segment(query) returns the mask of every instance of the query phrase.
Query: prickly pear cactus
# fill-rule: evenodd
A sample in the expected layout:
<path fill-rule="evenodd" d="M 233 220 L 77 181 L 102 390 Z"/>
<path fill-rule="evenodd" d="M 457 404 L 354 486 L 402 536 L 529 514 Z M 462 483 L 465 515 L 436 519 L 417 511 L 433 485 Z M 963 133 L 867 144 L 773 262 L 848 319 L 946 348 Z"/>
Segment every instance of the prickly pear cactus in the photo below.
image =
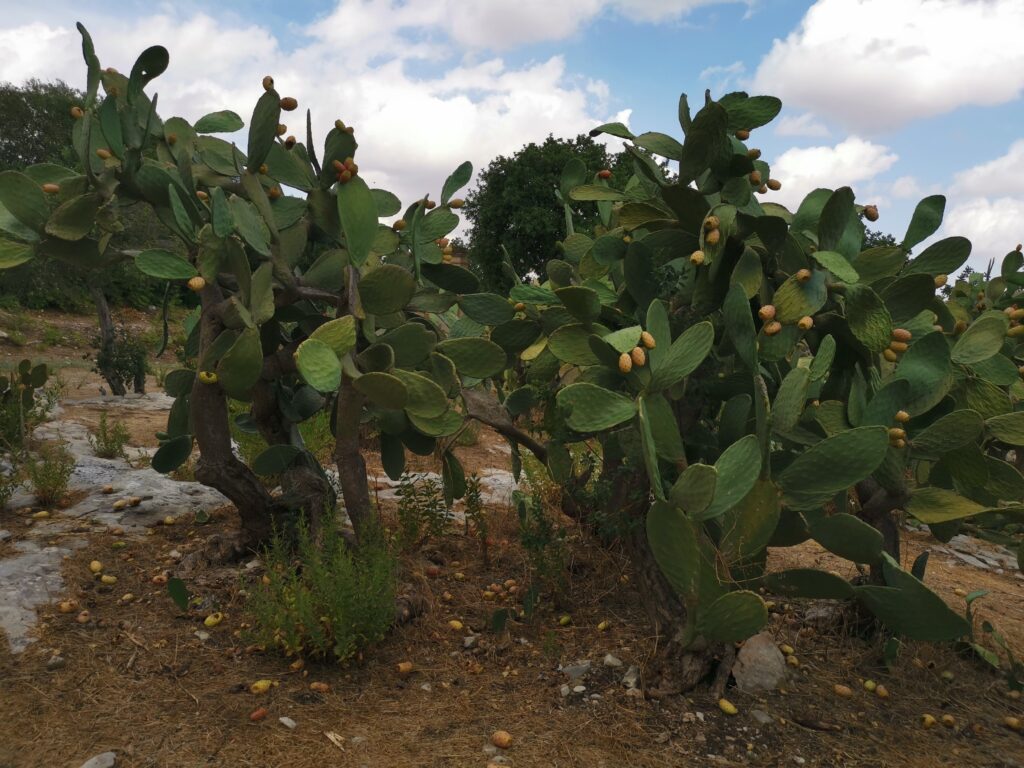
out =
<path fill-rule="evenodd" d="M 551 474 L 571 489 L 573 473 L 567 443 L 599 444 L 613 490 L 628 468 L 642 478 L 643 498 L 633 521 L 644 526 L 649 552 L 685 610 L 683 642 L 738 640 L 757 632 L 767 617 L 756 586 L 793 596 L 855 598 L 894 631 L 910 637 L 948 641 L 968 631 L 964 620 L 898 563 L 899 519 L 908 514 L 947 539 L 966 518 L 1024 514 L 1024 478 L 1006 454 L 1024 443 L 1021 372 L 1024 307 L 1024 260 L 1019 249 L 1006 257 L 999 277 L 956 282 L 946 298 L 937 292 L 966 261 L 972 248 L 965 238 L 951 237 L 914 251 L 939 228 L 946 200 L 936 195 L 920 202 L 901 245 L 863 250 L 864 219 L 876 220 L 878 208 L 858 202 L 850 188 L 814 190 L 793 212 L 770 200 L 781 184 L 747 138 L 777 115 L 782 103 L 771 97 L 731 93 L 691 114 L 685 95 L 680 102 L 681 140 L 660 132 L 636 135 L 619 123 L 593 130 L 624 138 L 637 172 L 622 190 L 570 163 L 559 196 L 597 204 L 602 225 L 587 233 L 574 230 L 567 206 L 567 236 L 540 280 L 511 289 L 516 315 L 491 331 L 521 363 L 520 389 L 506 400 L 511 416 L 523 411 L 522 401 L 539 402 L 551 441 Z M 810 538 L 842 558 L 872 566 L 872 582 L 854 585 L 813 569 L 765 574 L 766 548 L 797 544 Z M 663 159 L 679 174 L 666 175 Z"/>

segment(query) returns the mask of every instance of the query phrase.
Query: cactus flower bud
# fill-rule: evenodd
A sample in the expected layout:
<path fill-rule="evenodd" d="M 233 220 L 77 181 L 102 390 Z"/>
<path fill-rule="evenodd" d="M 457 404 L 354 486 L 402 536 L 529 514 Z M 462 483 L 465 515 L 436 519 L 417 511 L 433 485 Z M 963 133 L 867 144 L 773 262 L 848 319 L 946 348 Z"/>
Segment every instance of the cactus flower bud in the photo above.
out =
<path fill-rule="evenodd" d="M 889 362 L 895 362 L 899 359 L 897 353 L 892 350 L 887 348 L 882 353 L 885 360 Z"/>
<path fill-rule="evenodd" d="M 864 216 L 868 221 L 873 222 L 878 220 L 879 214 L 877 206 L 872 204 L 873 205 L 866 205 L 863 210 Z"/>
<path fill-rule="evenodd" d="M 781 189 L 781 182 L 776 179 L 769 179 L 766 186 L 773 191 L 777 191 Z"/>
<path fill-rule="evenodd" d="M 81 107 L 76 105 L 71 108 L 70 113 L 73 119 L 77 120 L 82 118 L 84 115 L 84 111 Z"/>
<path fill-rule="evenodd" d="M 274 87 L 274 80 L 272 76 L 268 75 L 262 79 L 262 84 L 265 90 L 268 91 L 272 90 Z"/>
<path fill-rule="evenodd" d="M 403 219 L 397 219 L 392 225 L 393 230 L 398 231 L 403 231 L 407 226 L 407 222 Z"/>
<path fill-rule="evenodd" d="M 640 338 L 641 344 L 647 349 L 654 349 L 656 346 L 656 342 L 653 336 L 647 331 L 643 331 Z"/>
<path fill-rule="evenodd" d="M 946 285 L 948 281 L 948 275 L 945 274 L 935 275 L 934 282 L 935 288 L 940 288 Z M 978 298 L 983 298 L 985 294 L 983 294 Z"/>
<path fill-rule="evenodd" d="M 721 230 L 717 229 L 714 229 L 706 233 L 704 240 L 706 244 L 714 246 L 720 241 L 721 237 Z"/>
<path fill-rule="evenodd" d="M 449 208 L 454 209 L 459 209 L 463 207 L 465 203 L 464 199 L 458 198 L 454 198 L 449 201 Z"/>
<path fill-rule="evenodd" d="M 800 330 L 805 331 L 810 330 L 813 326 L 814 322 L 812 316 L 802 316 L 798 321 L 797 325 Z"/>
<path fill-rule="evenodd" d="M 292 97 L 285 97 L 280 100 L 280 108 L 285 111 L 293 111 L 297 108 L 298 104 L 297 100 Z"/>
<path fill-rule="evenodd" d="M 106 160 L 111 158 L 112 154 L 109 149 L 103 148 L 98 148 L 96 151 L 96 155 L 101 159 Z"/>
<path fill-rule="evenodd" d="M 704 220 L 703 225 L 704 230 L 708 232 L 719 228 L 720 224 L 720 218 L 714 215 L 710 215 Z"/>
<path fill-rule="evenodd" d="M 744 129 L 740 129 L 735 132 L 735 138 L 741 141 L 745 141 L 749 139 L 751 134 L 749 130 Z"/>
<path fill-rule="evenodd" d="M 774 336 L 782 330 L 782 326 L 780 322 L 775 320 L 772 320 L 764 325 L 763 331 L 766 336 Z"/>
<path fill-rule="evenodd" d="M 206 285 L 206 280 L 201 276 L 194 276 L 187 281 L 188 288 L 194 292 L 200 292 Z"/>
<path fill-rule="evenodd" d="M 905 423 L 910 420 L 910 416 L 908 412 L 904 410 L 898 410 L 894 417 L 895 421 L 901 423 Z"/>
<path fill-rule="evenodd" d="M 795 275 L 797 281 L 801 283 L 805 283 L 809 281 L 812 277 L 812 272 L 807 269 L 800 269 Z"/>
<path fill-rule="evenodd" d="M 705 255 L 702 250 L 697 250 L 691 254 L 690 259 L 691 264 L 695 266 L 699 266 L 703 264 L 705 260 Z"/>
<path fill-rule="evenodd" d="M 618 365 L 619 371 L 624 374 L 629 373 L 634 365 L 630 354 L 626 353 L 622 353 L 619 358 Z"/>
<path fill-rule="evenodd" d="M 276 131 L 277 136 L 284 136 L 287 132 L 287 126 L 284 124 L 278 124 Z"/>
<path fill-rule="evenodd" d="M 42 185 L 42 189 L 45 193 L 50 194 L 56 194 L 60 192 L 60 185 L 55 183 L 46 183 Z"/>
<path fill-rule="evenodd" d="M 894 328 L 891 334 L 892 338 L 897 341 L 906 342 L 910 341 L 912 338 L 912 333 L 906 329 L 900 328 Z"/>
<path fill-rule="evenodd" d="M 611 170 L 607 169 L 601 169 L 597 174 L 598 178 L 608 180 L 612 175 Z"/>
<path fill-rule="evenodd" d="M 775 305 L 768 304 L 761 307 L 758 312 L 760 319 L 765 322 L 772 321 L 775 317 L 777 311 Z"/>
<path fill-rule="evenodd" d="M 646 362 L 646 351 L 641 347 L 637 346 L 631 350 L 630 355 L 633 364 L 638 367 L 642 367 Z"/>
<path fill-rule="evenodd" d="M 751 160 L 756 160 L 760 158 L 762 153 L 760 149 L 753 148 L 748 150 L 747 155 Z"/>

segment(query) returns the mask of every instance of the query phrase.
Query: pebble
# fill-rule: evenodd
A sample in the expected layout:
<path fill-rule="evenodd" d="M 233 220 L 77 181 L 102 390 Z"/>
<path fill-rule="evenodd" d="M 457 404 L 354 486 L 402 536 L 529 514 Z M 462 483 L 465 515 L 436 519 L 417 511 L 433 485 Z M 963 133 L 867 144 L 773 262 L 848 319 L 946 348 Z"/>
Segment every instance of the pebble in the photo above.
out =
<path fill-rule="evenodd" d="M 427 692 L 431 692 L 432 688 L 431 683 L 427 682 L 420 685 L 420 689 Z"/>
<path fill-rule="evenodd" d="M 197 630 L 194 634 L 201 642 L 205 642 L 209 639 L 211 635 L 207 632 L 203 630 Z"/>
<path fill-rule="evenodd" d="M 622 678 L 622 684 L 629 689 L 635 689 L 639 682 L 639 669 L 635 665 L 631 665 Z"/>
<path fill-rule="evenodd" d="M 587 687 L 582 685 L 578 685 L 573 688 L 573 692 L 577 694 L 581 694 L 585 692 Z"/>
<path fill-rule="evenodd" d="M 571 692 L 571 687 L 567 684 L 563 684 L 560 688 L 560 693 L 563 698 L 568 697 Z"/>
<path fill-rule="evenodd" d="M 765 711 L 758 709 L 752 709 L 750 712 L 751 717 L 761 725 L 767 725 L 774 722 L 774 718 Z"/>
<path fill-rule="evenodd" d="M 806 763 L 806 759 L 802 757 L 798 756 L 794 756 L 792 761 L 798 765 L 803 765 Z"/>
<path fill-rule="evenodd" d="M 66 664 L 66 660 L 62 657 L 57 655 L 52 657 L 47 661 L 46 666 L 47 671 L 55 671 L 64 668 Z"/>
<path fill-rule="evenodd" d="M 105 752 L 91 758 L 82 764 L 80 768 L 113 768 L 116 764 L 116 754 L 113 752 Z"/>
<path fill-rule="evenodd" d="M 279 717 L 279 722 L 283 725 L 290 730 L 294 729 L 297 725 L 295 721 L 288 717 Z"/>
<path fill-rule="evenodd" d="M 609 653 L 604 657 L 603 662 L 605 667 L 616 668 L 622 667 L 623 663 L 620 659 Z"/>
<path fill-rule="evenodd" d="M 363 736 L 353 736 L 349 741 L 350 744 L 355 746 L 363 743 L 367 741 L 367 737 Z"/>
<path fill-rule="evenodd" d="M 478 639 L 478 635 L 470 635 L 463 638 L 463 645 L 464 649 L 472 649 L 477 645 Z"/>
<path fill-rule="evenodd" d="M 570 681 L 575 681 L 583 678 L 591 671 L 591 662 L 588 660 L 580 660 L 571 665 L 567 666 L 561 668 L 562 673 L 566 675 Z"/>

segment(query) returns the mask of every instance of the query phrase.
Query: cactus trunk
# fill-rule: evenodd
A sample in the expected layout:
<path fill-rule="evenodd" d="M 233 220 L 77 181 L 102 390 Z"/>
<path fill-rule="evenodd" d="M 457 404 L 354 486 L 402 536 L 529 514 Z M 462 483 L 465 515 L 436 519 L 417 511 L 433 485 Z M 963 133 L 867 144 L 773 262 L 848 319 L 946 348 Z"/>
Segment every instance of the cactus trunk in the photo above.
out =
<path fill-rule="evenodd" d="M 91 287 L 91 294 L 97 310 L 99 328 L 100 352 L 98 359 L 99 372 L 110 388 L 112 394 L 116 396 L 124 396 L 127 392 L 120 376 L 114 371 L 109 368 L 109 364 L 102 361 L 111 361 L 114 357 L 113 353 L 116 342 L 115 328 L 106 297 L 102 287 L 94 283 Z"/>
<path fill-rule="evenodd" d="M 344 378 L 339 388 L 336 406 L 336 440 L 334 454 L 345 508 L 359 541 L 365 542 L 371 526 L 371 504 L 367 480 L 367 473 L 360 442 L 360 419 L 365 399 L 348 378 Z"/>

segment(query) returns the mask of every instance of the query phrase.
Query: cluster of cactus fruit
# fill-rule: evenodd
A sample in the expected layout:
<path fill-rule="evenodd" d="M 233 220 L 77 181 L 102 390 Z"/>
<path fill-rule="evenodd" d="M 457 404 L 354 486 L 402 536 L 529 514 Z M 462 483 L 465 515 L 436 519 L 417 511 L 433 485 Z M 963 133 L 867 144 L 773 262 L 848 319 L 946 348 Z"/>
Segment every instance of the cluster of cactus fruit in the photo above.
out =
<path fill-rule="evenodd" d="M 168 66 L 165 48 L 145 50 L 128 76 L 101 69 L 88 34 L 80 27 L 89 79 L 72 138 L 82 169 L 46 165 L 0 174 L 0 269 L 42 256 L 96 269 L 128 257 L 148 276 L 188 283 L 203 305 L 184 322 L 194 366 L 167 374 L 165 387 L 176 399 L 152 465 L 165 473 L 183 464 L 199 443 L 198 479 L 222 489 L 246 519 L 286 502 L 314 513 L 310 487 L 329 487 L 321 466 L 303 444 L 296 425 L 322 411 L 330 412 L 343 493 L 352 520 L 369 505 L 365 473 L 347 471 L 367 425 L 378 433 L 383 467 L 396 480 L 404 473 L 406 453 L 441 453 L 446 500 L 465 494 L 466 478 L 449 442 L 472 414 L 470 391 L 497 391 L 505 413 L 499 419 L 518 468 L 521 445 L 544 457 L 552 477 L 571 492 L 577 473 L 568 445 L 585 440 L 599 445 L 603 461 L 639 487 L 647 550 L 682 605 L 683 645 L 741 640 L 768 620 L 760 588 L 776 594 L 857 600 L 897 634 L 942 641 L 966 634 L 966 622 L 923 584 L 923 568 L 902 569 L 891 536 L 902 510 L 947 539 L 969 517 L 1023 514 L 1024 478 L 1009 458 L 1024 443 L 1018 291 L 1024 288 L 1024 256 L 1012 251 L 997 278 L 956 283 L 944 302 L 935 288 L 968 259 L 970 242 L 954 236 L 911 254 L 941 223 L 945 199 L 936 195 L 920 202 L 901 244 L 863 250 L 864 224 L 879 218 L 877 207 L 858 205 L 850 188 L 814 190 L 795 211 L 756 197 L 781 188 L 759 151 L 744 144 L 781 109 L 778 99 L 732 92 L 692 113 L 684 95 L 679 110 L 683 141 L 655 131 L 637 135 L 618 122 L 594 129 L 626 140 L 637 171 L 621 190 L 577 160 L 566 166 L 556 198 L 565 205 L 567 234 L 542 283 L 515 283 L 507 297 L 483 292 L 474 273 L 451 263 L 450 236 L 472 168 L 464 163 L 446 180 L 436 203 L 426 195 L 404 210 L 395 195 L 365 185 L 354 159 L 358 147 L 352 127 L 337 120 L 316 157 L 308 112 L 305 142 L 288 135 L 280 114 L 298 107 L 267 78 L 249 123 L 246 153 L 212 134 L 244 128 L 234 112 L 214 112 L 195 122 L 160 118 L 144 88 Z M 121 202 L 148 204 L 182 243 L 184 256 L 158 249 L 127 255 L 109 247 Z M 766 549 L 809 540 L 850 561 L 871 565 L 872 581 L 856 584 L 817 569 L 766 572 Z M 271 446 L 247 468 L 230 453 L 227 398 L 253 404 L 238 427 L 260 431 Z M 591 233 L 574 231 L 570 201 L 595 203 L 602 223 Z M 542 447 L 512 423 L 537 413 L 548 442 Z M 280 475 L 286 499 L 272 501 L 252 473 Z M 655 276 L 666 267 L 682 276 L 668 289 Z M 669 178 L 655 156 L 678 164 L 678 176 Z"/>

